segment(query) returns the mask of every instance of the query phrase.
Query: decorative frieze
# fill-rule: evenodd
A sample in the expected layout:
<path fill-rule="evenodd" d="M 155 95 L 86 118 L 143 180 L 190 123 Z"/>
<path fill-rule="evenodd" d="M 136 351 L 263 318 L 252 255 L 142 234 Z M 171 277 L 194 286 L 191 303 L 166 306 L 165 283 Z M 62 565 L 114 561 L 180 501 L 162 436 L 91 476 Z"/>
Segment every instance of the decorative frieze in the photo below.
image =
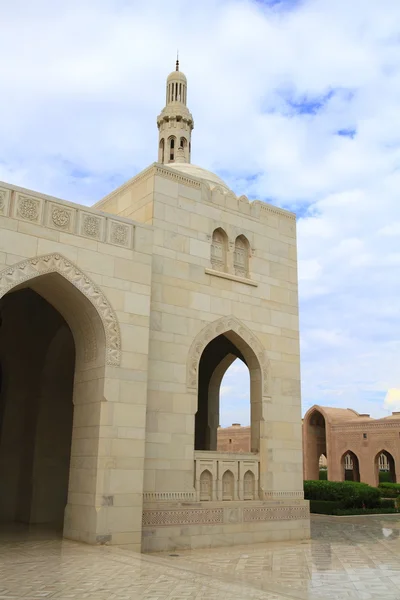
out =
<path fill-rule="evenodd" d="M 256 505 L 250 506 L 246 503 L 240 503 L 239 505 L 223 507 L 211 507 L 208 509 L 200 508 L 161 509 L 156 510 L 148 509 L 143 510 L 142 524 L 144 528 L 177 527 L 195 525 L 213 525 L 234 524 L 258 522 L 298 520 L 309 520 L 309 509 L 308 505 L 296 506 L 264 506 Z"/>
<path fill-rule="evenodd" d="M 196 492 L 145 492 L 143 495 L 143 499 L 144 503 L 172 502 L 192 502 L 196 501 Z"/>

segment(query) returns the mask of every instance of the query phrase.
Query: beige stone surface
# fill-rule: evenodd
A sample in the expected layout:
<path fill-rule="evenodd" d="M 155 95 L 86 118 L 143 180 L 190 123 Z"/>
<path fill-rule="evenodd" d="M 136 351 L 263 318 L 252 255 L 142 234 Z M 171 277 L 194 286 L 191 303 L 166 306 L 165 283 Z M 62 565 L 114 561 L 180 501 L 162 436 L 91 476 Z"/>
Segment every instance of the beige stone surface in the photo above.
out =
<path fill-rule="evenodd" d="M 0 182 L 0 307 L 4 324 L 0 347 L 3 383 L 0 403 L 4 434 L 0 442 L 0 480 L 8 485 L 10 492 L 0 499 L 0 520 L 51 521 L 53 512 L 59 522 L 65 506 L 64 536 L 92 543 L 126 543 L 139 549 L 143 518 L 157 510 L 166 519 L 160 502 L 175 506 L 177 522 L 169 544 L 210 545 L 256 541 L 251 520 L 241 517 L 253 509 L 265 527 L 265 539 L 279 538 L 278 521 L 284 536 L 286 507 L 296 536 L 308 536 L 308 506 L 303 500 L 296 244 L 296 215 L 261 202 L 237 196 L 216 175 L 190 164 L 192 117 L 186 106 L 187 80 L 179 69 L 168 76 L 165 108 L 157 119 L 161 142 L 159 160 L 90 208 Z M 251 383 L 251 419 L 249 457 L 217 455 L 217 429 L 219 422 L 219 389 L 223 374 L 236 357 L 249 367 Z M 220 534 L 214 538 L 214 528 L 190 531 L 187 522 L 198 517 L 193 505 L 201 501 L 210 516 L 212 502 L 246 502 L 246 507 L 229 514 L 219 506 L 216 514 L 225 516 Z M 157 549 L 147 540 L 165 538 L 164 524 L 154 521 L 150 538 L 146 529 L 144 549 Z M 51 487 L 51 474 L 61 462 L 59 494 Z M 287 502 L 281 509 L 261 510 L 257 502 Z M 66 417 L 62 424 L 52 403 L 65 403 Z M 60 449 L 52 454 L 51 439 L 60 440 Z M 47 490 L 52 499 L 39 508 Z M 32 424 L 24 434 L 23 418 Z M 33 488 L 26 483 L 34 476 L 37 482 Z M 65 391 L 70 381 L 69 402 Z"/>

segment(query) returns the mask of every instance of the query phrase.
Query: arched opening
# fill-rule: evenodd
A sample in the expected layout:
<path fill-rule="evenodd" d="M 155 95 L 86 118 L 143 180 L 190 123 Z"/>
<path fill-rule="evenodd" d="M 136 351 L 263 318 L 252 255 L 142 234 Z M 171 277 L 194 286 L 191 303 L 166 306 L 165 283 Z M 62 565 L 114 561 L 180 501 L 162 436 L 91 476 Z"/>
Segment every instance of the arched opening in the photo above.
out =
<path fill-rule="evenodd" d="M 213 269 L 224 272 L 227 266 L 227 248 L 228 240 L 227 236 L 225 232 L 222 228 L 217 228 L 213 233 L 212 237 L 211 252 L 211 264 Z"/>
<path fill-rule="evenodd" d="M 397 483 L 397 478 L 396 473 L 395 462 L 394 458 L 391 453 L 385 450 L 381 450 L 375 457 L 375 469 L 377 485 L 379 484 L 380 479 L 393 483 Z M 385 477 L 380 477 L 380 473 L 385 473 Z"/>
<path fill-rule="evenodd" d="M 200 501 L 212 501 L 212 475 L 210 471 L 206 470 L 201 473 L 200 480 Z"/>
<path fill-rule="evenodd" d="M 343 481 L 349 481 L 360 482 L 360 477 L 359 462 L 358 458 L 355 453 L 351 451 L 347 451 L 342 457 L 341 461 L 343 477 Z"/>
<path fill-rule="evenodd" d="M 164 163 L 165 159 L 165 141 L 163 137 L 160 141 L 159 148 L 159 161 L 160 163 Z"/>
<path fill-rule="evenodd" d="M 251 471 L 247 471 L 244 476 L 244 500 L 254 500 L 256 496 L 255 495 L 255 479 L 254 475 Z"/>
<path fill-rule="evenodd" d="M 262 388 L 262 381 L 260 363 L 252 348 L 234 331 L 227 331 L 211 340 L 201 354 L 198 371 L 198 405 L 195 417 L 195 450 L 217 451 L 217 433 L 220 422 L 220 403 L 221 383 L 226 372 L 236 359 L 240 359 L 249 373 L 250 377 L 250 436 L 250 442 L 248 450 L 254 453 L 259 453 Z"/>
<path fill-rule="evenodd" d="M 247 239 L 244 235 L 241 235 L 236 238 L 235 242 L 234 257 L 234 270 L 236 275 L 243 277 L 248 277 L 249 273 L 249 255 L 250 247 L 249 243 Z"/>
<path fill-rule="evenodd" d="M 169 158 L 170 162 L 175 160 L 175 142 L 176 141 L 175 137 L 170 137 L 169 140 Z"/>
<path fill-rule="evenodd" d="M 327 480 L 328 478 L 327 465 L 327 459 L 324 453 L 319 458 L 319 480 Z"/>
<path fill-rule="evenodd" d="M 0 522 L 7 523 L 15 522 L 39 525 L 56 530 L 62 530 L 65 521 L 64 535 L 89 542 L 91 526 L 86 526 L 91 515 L 90 499 L 96 494 L 95 469 L 87 463 L 87 456 L 94 456 L 98 441 L 91 433 L 100 414 L 100 404 L 104 394 L 98 380 L 103 380 L 106 357 L 106 341 L 104 327 L 96 308 L 77 287 L 57 272 L 39 274 L 26 281 L 27 266 L 22 273 L 26 277 L 0 299 L 0 361 L 1 365 L 0 420 Z M 46 264 L 47 269 L 56 262 L 61 268 L 64 259 L 57 254 L 35 260 L 30 270 Z M 77 281 L 81 272 L 74 267 L 74 276 Z M 74 450 L 72 461 L 71 454 L 72 446 Z"/>
<path fill-rule="evenodd" d="M 321 412 L 314 410 L 307 418 L 305 424 L 307 431 L 306 443 L 304 455 L 305 467 L 305 478 L 312 480 L 319 480 L 320 464 L 320 459 L 323 454 L 327 459 L 326 426 L 325 419 Z"/>
<path fill-rule="evenodd" d="M 233 473 L 228 469 L 223 475 L 222 480 L 222 501 L 231 501 L 235 499 L 235 494 L 234 485 L 235 479 Z"/>
<path fill-rule="evenodd" d="M 238 453 L 243 452 L 250 452 L 250 423 L 251 419 L 250 410 L 250 374 L 247 366 L 241 359 L 236 359 L 227 369 L 222 379 L 219 392 L 219 425 L 217 437 L 217 451 Z"/>

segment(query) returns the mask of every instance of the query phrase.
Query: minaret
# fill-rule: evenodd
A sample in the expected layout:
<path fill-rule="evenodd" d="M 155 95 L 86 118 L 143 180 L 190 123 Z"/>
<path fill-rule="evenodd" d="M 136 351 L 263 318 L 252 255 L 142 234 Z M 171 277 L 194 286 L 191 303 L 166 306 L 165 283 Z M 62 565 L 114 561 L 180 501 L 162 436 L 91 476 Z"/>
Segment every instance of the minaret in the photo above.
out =
<path fill-rule="evenodd" d="M 158 162 L 166 164 L 179 162 L 182 163 L 190 163 L 191 157 L 191 133 L 194 127 L 193 118 L 186 105 L 187 97 L 187 80 L 185 76 L 179 69 L 179 61 L 177 58 L 176 63 L 176 69 L 168 76 L 166 86 L 166 105 L 157 119 L 157 124 L 159 131 L 159 145 Z"/>

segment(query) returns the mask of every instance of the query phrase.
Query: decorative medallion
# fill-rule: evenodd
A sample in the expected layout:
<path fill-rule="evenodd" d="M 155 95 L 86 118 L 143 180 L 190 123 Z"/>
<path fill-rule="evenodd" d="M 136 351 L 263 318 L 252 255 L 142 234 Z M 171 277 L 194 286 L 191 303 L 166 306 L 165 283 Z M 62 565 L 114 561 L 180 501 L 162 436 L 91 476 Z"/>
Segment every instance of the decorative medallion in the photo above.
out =
<path fill-rule="evenodd" d="M 71 215 L 70 211 L 57 207 L 53 207 L 51 215 L 52 221 L 55 226 L 62 229 L 68 229 L 70 225 Z"/>
<path fill-rule="evenodd" d="M 20 196 L 18 204 L 18 214 L 21 218 L 32 221 L 37 221 L 39 217 L 39 201 L 33 199 L 25 196 Z"/>
<path fill-rule="evenodd" d="M 90 237 L 99 238 L 100 234 L 100 219 L 94 216 L 90 215 L 83 215 L 83 232 Z"/>
<path fill-rule="evenodd" d="M 128 246 L 128 226 L 120 223 L 112 222 L 111 225 L 111 232 L 110 241 L 115 244 L 124 246 Z"/>

